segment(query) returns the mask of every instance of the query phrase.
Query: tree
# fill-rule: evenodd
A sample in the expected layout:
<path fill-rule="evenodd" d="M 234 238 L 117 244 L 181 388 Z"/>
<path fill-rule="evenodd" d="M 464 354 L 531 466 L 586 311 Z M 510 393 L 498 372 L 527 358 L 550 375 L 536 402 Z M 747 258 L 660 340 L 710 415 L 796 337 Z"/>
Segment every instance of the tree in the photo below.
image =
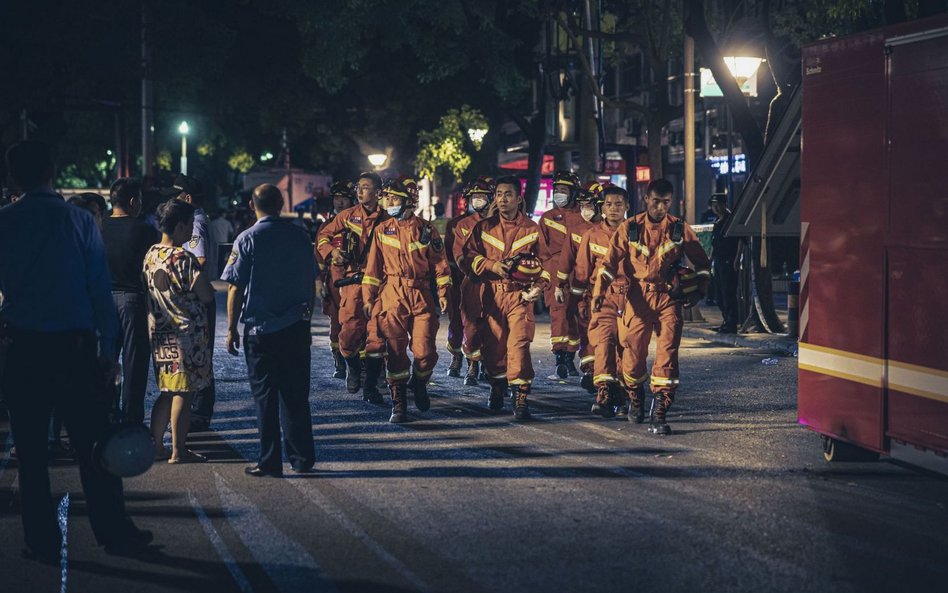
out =
<path fill-rule="evenodd" d="M 419 150 L 415 161 L 420 175 L 430 177 L 437 188 L 446 185 L 443 181 L 448 179 L 452 182 L 459 180 L 472 163 L 472 156 L 481 150 L 484 135 L 488 130 L 488 124 L 483 114 L 467 105 L 463 105 L 460 110 L 452 109 L 440 119 L 438 127 L 430 131 L 423 131 L 418 134 Z"/>

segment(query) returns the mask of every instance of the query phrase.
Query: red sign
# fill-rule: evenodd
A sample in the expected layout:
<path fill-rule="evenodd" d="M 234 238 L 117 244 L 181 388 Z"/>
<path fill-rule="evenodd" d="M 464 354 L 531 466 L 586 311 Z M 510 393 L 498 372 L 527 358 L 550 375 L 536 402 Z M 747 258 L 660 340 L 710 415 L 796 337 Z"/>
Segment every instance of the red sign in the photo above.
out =
<path fill-rule="evenodd" d="M 635 172 L 636 182 L 645 183 L 651 181 L 650 174 L 650 168 L 646 166 L 635 166 Z"/>
<path fill-rule="evenodd" d="M 528 158 L 523 158 L 511 161 L 502 165 L 501 168 L 505 170 L 522 170 L 524 171 L 528 169 Z M 541 175 L 549 175 L 553 174 L 555 170 L 554 159 L 553 155 L 544 155 L 541 171 Z"/>

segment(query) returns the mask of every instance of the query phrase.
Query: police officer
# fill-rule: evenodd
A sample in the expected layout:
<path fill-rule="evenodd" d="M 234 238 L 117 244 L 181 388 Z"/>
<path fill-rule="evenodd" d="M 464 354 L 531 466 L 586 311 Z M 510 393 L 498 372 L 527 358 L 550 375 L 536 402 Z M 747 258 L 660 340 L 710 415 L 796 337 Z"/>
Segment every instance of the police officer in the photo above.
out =
<path fill-rule="evenodd" d="M 346 362 L 339 349 L 339 338 L 341 327 L 339 319 L 340 300 L 341 300 L 340 288 L 335 285 L 336 281 L 344 277 L 344 268 L 340 266 L 334 266 L 323 258 L 319 251 L 319 247 L 330 244 L 334 248 L 342 247 L 345 233 L 339 232 L 331 236 L 319 236 L 316 245 L 316 254 L 320 269 L 320 276 L 317 282 L 317 295 L 323 299 L 323 313 L 330 318 L 330 344 L 335 366 L 333 378 L 346 378 Z M 350 181 L 339 181 L 334 183 L 330 189 L 330 196 L 332 200 L 333 210 L 326 223 L 330 223 L 342 211 L 352 207 L 355 201 L 355 185 Z"/>
<path fill-rule="evenodd" d="M 104 246 L 92 214 L 82 209 L 69 206 L 52 190 L 53 166 L 48 147 L 40 142 L 25 141 L 11 147 L 6 155 L 8 174 L 23 196 L 15 203 L 0 210 L 0 344 L 6 351 L 5 368 L 0 380 L 17 452 L 20 506 L 27 557 L 58 566 L 62 541 L 48 475 L 47 438 L 51 409 L 60 411 L 77 455 L 88 514 L 96 541 L 109 553 L 140 552 L 152 539 L 152 533 L 137 529 L 126 516 L 121 479 L 104 472 L 93 463 L 93 443 L 107 434 L 109 403 L 107 385 L 117 373 L 116 352 L 117 318 L 111 295 L 111 283 Z"/>
<path fill-rule="evenodd" d="M 646 211 L 622 223 L 613 236 L 593 291 L 594 309 L 600 309 L 610 283 L 622 277 L 629 282 L 627 301 L 618 330 L 623 349 L 623 371 L 630 403 L 630 421 L 641 422 L 644 418 L 644 383 L 648 378 L 654 398 L 649 432 L 663 436 L 672 433 L 665 419 L 680 382 L 678 352 L 683 328 L 682 307 L 695 305 L 706 290 L 710 274 L 710 263 L 693 229 L 684 222 L 668 213 L 674 191 L 671 183 L 664 179 L 655 179 L 648 185 L 646 193 Z M 670 294 L 672 272 L 685 256 L 690 260 L 699 279 L 697 287 L 683 302 Z M 650 378 L 646 374 L 647 355 L 652 332 L 657 324 L 656 355 Z"/>
<path fill-rule="evenodd" d="M 555 171 L 553 178 L 553 207 L 542 215 L 539 224 L 539 230 L 542 244 L 541 259 L 544 269 L 553 278 L 557 273 L 562 249 L 571 241 L 572 230 L 580 223 L 577 202 L 581 189 L 580 178 L 570 171 Z M 568 299 L 559 302 L 555 297 L 557 284 L 550 282 L 545 290 L 544 301 L 550 312 L 550 326 L 552 351 L 555 357 L 557 375 L 561 378 L 580 375 L 575 365 L 575 358 L 580 342 L 578 325 L 574 315 L 568 313 Z"/>
<path fill-rule="evenodd" d="M 311 365 L 311 344 L 310 319 L 314 303 L 317 266 L 307 232 L 280 216 L 284 198 L 276 186 L 265 184 L 254 189 L 252 201 L 258 222 L 237 237 L 221 279 L 231 284 L 228 290 L 228 352 L 236 356 L 239 348 L 238 320 L 244 324 L 243 341 L 251 389 L 256 405 L 261 448 L 258 464 L 245 469 L 246 475 L 279 477 L 283 475 L 281 429 L 291 467 L 297 473 L 308 473 L 314 465 L 315 456 L 309 400 Z"/>
<path fill-rule="evenodd" d="M 377 227 L 372 236 L 362 284 L 365 317 L 372 316 L 377 300 L 381 302 L 379 316 L 379 327 L 386 340 L 389 358 L 387 377 L 392 399 L 391 423 L 401 423 L 407 421 L 406 392 L 409 385 L 413 389 L 415 406 L 422 412 L 430 408 L 427 385 L 438 358 L 435 342 L 439 324 L 438 314 L 429 288 L 433 278 L 438 291 L 441 310 L 448 310 L 448 292 L 452 279 L 444 254 L 444 244 L 438 231 L 428 222 L 413 215 L 417 204 L 416 183 L 408 178 L 386 181 L 382 191 L 382 201 L 389 217 Z M 414 360 L 410 363 L 407 353 L 410 344 Z"/>
<path fill-rule="evenodd" d="M 482 358 L 481 345 L 481 332 L 483 328 L 483 305 L 482 298 L 483 286 L 468 268 L 463 267 L 465 248 L 474 227 L 485 218 L 493 199 L 495 187 L 493 178 L 482 176 L 468 184 L 462 193 L 472 210 L 449 221 L 445 240 L 446 252 L 452 271 L 451 299 L 449 299 L 449 314 L 448 349 L 453 355 L 449 376 L 460 376 L 460 360 L 462 356 L 467 359 L 467 373 L 463 384 L 476 387 Z"/>

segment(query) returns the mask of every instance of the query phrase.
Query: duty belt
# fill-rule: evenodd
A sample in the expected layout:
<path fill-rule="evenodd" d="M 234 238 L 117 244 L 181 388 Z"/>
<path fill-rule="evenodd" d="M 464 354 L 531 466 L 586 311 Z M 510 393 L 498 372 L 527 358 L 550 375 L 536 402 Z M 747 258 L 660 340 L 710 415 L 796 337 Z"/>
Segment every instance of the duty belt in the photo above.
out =
<path fill-rule="evenodd" d="M 392 283 L 415 288 L 429 288 L 431 284 L 431 280 L 429 276 L 419 277 L 408 277 L 392 275 L 386 275 L 386 279 Z"/>
<path fill-rule="evenodd" d="M 662 282 L 656 283 L 639 280 L 639 284 L 643 287 L 643 292 L 647 293 L 651 292 L 658 293 L 666 293 L 670 290 L 670 286 L 666 282 Z"/>

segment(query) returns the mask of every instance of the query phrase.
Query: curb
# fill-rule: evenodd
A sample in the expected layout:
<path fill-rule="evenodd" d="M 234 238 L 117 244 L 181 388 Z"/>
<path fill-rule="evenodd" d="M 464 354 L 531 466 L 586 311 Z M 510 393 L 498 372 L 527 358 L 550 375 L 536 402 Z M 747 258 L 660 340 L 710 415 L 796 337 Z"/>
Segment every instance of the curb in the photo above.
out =
<path fill-rule="evenodd" d="M 693 339 L 699 339 L 726 346 L 771 350 L 787 356 L 796 356 L 798 351 L 798 342 L 784 334 L 756 334 L 752 335 L 730 334 L 720 334 L 709 329 L 694 327 L 689 327 L 689 323 L 686 322 L 683 332 L 683 336 Z"/>

